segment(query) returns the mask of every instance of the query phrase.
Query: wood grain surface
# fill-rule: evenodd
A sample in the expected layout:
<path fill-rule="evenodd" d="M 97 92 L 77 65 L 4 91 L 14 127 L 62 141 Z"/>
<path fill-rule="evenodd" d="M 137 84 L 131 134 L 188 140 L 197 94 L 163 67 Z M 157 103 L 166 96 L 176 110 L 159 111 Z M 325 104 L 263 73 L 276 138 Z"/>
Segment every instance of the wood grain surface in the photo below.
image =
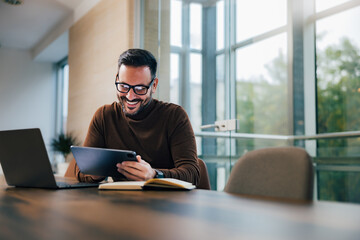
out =
<path fill-rule="evenodd" d="M 309 203 L 276 201 L 269 199 L 257 199 L 221 192 L 202 190 L 178 191 L 101 191 L 96 188 L 61 190 L 51 190 L 7 187 L 2 176 L 0 180 L 0 239 L 153 239 L 274 239 L 360 239 L 360 205 L 329 202 L 317 202 Z"/>

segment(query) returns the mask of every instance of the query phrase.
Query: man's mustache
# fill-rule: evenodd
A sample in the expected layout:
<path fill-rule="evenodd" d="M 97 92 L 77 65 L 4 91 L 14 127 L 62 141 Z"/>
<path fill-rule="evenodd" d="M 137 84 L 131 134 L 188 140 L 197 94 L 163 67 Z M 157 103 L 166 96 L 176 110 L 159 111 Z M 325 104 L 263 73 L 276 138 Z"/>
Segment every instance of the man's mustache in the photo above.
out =
<path fill-rule="evenodd" d="M 136 99 L 130 100 L 123 96 L 122 95 L 121 100 L 131 102 L 139 102 L 143 100 L 140 99 Z"/>

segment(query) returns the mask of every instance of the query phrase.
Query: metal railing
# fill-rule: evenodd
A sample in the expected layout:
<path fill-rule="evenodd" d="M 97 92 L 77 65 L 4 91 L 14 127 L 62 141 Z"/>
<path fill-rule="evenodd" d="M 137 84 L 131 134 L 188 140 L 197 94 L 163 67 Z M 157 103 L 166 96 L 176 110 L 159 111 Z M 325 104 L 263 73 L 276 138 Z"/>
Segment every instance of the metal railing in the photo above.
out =
<path fill-rule="evenodd" d="M 314 182 L 314 199 L 321 200 L 344 201 L 343 199 L 349 199 L 345 201 L 360 203 L 360 199 L 356 197 L 354 191 L 351 187 L 345 188 L 347 192 L 343 194 L 336 192 L 336 189 L 321 182 L 320 174 L 324 176 L 330 175 L 335 173 L 341 187 L 342 178 L 346 180 L 351 175 L 354 179 L 355 174 L 360 174 L 360 156 L 345 156 L 341 157 L 337 156 L 325 157 L 317 157 L 315 152 L 313 158 L 312 156 L 315 171 Z M 275 140 L 286 141 L 290 145 L 294 144 L 294 141 L 299 140 L 313 140 L 324 139 L 351 138 L 360 137 L 360 131 L 353 131 L 305 135 L 295 135 L 297 136 L 285 135 L 257 134 L 229 132 L 209 132 L 202 131 L 194 133 L 196 137 L 213 138 L 244 139 Z M 231 159 L 237 160 L 239 156 L 203 156 L 204 160 L 208 163 L 209 169 L 212 170 L 209 175 L 212 182 L 212 189 L 221 191 L 225 185 L 228 177 L 230 176 L 231 167 L 234 163 Z M 353 185 L 359 184 L 355 182 Z"/>
<path fill-rule="evenodd" d="M 247 139 L 253 139 L 276 140 L 285 140 L 289 141 L 298 140 L 311 140 L 320 139 L 352 137 L 360 137 L 360 131 L 352 131 L 342 132 L 328 133 L 309 135 L 281 135 L 259 134 L 244 133 L 228 132 L 209 132 L 202 131 L 198 132 L 195 132 L 195 136 L 198 137 L 205 137 L 224 138 Z"/>

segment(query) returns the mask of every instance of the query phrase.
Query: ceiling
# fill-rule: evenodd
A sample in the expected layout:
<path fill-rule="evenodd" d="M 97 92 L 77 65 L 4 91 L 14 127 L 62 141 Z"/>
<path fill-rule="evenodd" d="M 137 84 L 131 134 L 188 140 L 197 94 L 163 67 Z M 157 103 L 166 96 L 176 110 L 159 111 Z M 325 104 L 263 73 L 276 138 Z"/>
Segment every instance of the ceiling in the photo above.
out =
<path fill-rule="evenodd" d="M 0 47 L 8 49 L 29 50 L 32 54 L 33 59 L 37 61 L 48 61 L 52 62 L 60 60 L 67 55 L 68 43 L 68 30 L 70 26 L 96 4 L 100 0 L 22 0 L 22 5 L 11 5 L 4 2 L 4 0 L 0 0 Z"/>

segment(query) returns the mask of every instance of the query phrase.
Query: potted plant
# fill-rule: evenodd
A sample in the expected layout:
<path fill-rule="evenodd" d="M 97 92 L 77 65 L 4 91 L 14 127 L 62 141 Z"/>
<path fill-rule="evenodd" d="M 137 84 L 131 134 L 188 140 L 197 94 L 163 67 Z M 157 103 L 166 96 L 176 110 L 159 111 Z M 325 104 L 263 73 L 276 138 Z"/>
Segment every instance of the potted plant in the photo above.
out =
<path fill-rule="evenodd" d="M 66 134 L 62 133 L 56 137 L 52 139 L 51 144 L 52 149 L 63 157 L 63 160 L 58 160 L 56 161 L 58 174 L 64 174 L 66 170 L 71 159 L 72 158 L 68 158 L 68 157 L 71 152 L 70 146 L 75 145 L 79 145 L 79 143 L 75 137 L 70 133 Z"/>

